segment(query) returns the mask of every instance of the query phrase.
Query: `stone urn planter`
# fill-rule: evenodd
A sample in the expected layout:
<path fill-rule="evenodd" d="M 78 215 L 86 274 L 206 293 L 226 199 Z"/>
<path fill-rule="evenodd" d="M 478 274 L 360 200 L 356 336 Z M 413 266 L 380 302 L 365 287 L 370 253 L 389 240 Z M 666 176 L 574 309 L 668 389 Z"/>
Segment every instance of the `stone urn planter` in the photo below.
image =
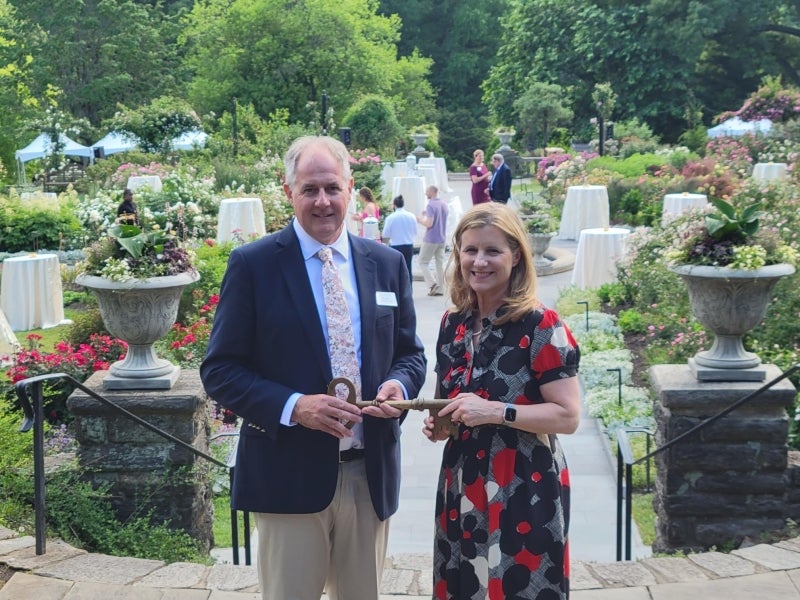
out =
<path fill-rule="evenodd" d="M 505 132 L 498 132 L 497 135 L 501 145 L 498 149 L 498 151 L 506 151 L 511 149 L 509 145 L 515 133 L 512 131 L 507 131 Z"/>
<path fill-rule="evenodd" d="M 545 252 L 546 252 L 555 233 L 553 231 L 548 233 L 529 233 L 528 236 L 531 246 L 534 266 L 537 270 L 537 272 L 542 268 L 547 268 L 551 266 L 551 261 L 543 256 Z"/>
<path fill-rule="evenodd" d="M 183 288 L 199 279 L 199 274 L 195 272 L 186 272 L 177 275 L 157 277 L 140 280 L 135 279 L 122 282 L 113 281 L 106 278 L 82 274 L 76 278 L 76 283 L 90 289 L 97 299 L 104 324 L 110 333 L 129 344 L 126 358 L 111 365 L 109 374 L 103 381 L 104 388 L 134 390 L 171 389 L 180 374 L 180 367 L 156 355 L 153 344 L 167 334 L 176 319 Z"/>
<path fill-rule="evenodd" d="M 761 363 L 759 356 L 745 350 L 742 341 L 743 336 L 762 321 L 765 317 L 772 290 L 780 278 L 795 273 L 795 268 L 788 264 L 775 264 L 752 270 L 737 270 L 724 267 L 685 265 L 670 267 L 687 285 L 692 312 L 699 322 L 714 334 L 715 338 L 711 348 L 697 353 L 688 363 L 698 380 L 735 381 L 762 381 L 765 377 L 763 370 L 758 368 Z"/>
<path fill-rule="evenodd" d="M 415 133 L 417 134 L 412 134 L 412 138 L 416 147 L 411 151 L 415 154 L 428 152 L 424 149 L 424 145 L 429 135 L 421 133 Z"/>

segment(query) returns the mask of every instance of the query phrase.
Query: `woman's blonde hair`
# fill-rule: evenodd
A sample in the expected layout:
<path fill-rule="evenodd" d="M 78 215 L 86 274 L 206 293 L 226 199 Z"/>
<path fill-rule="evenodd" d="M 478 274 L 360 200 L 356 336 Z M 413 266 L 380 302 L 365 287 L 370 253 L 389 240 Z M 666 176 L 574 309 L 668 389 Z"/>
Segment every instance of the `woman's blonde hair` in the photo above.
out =
<path fill-rule="evenodd" d="M 476 149 L 473 153 L 473 158 L 476 159 L 477 159 L 478 155 L 484 155 L 484 151 L 481 149 Z"/>
<path fill-rule="evenodd" d="M 503 233 L 512 252 L 519 252 L 519 260 L 511 270 L 508 293 L 505 299 L 508 309 L 495 323 L 499 324 L 519 320 L 536 308 L 539 304 L 536 294 L 536 274 L 532 258 L 532 254 L 526 231 L 516 212 L 504 204 L 491 202 L 477 205 L 466 212 L 458 224 L 453 235 L 453 250 L 450 260 L 453 266 L 450 284 L 450 295 L 456 312 L 463 313 L 472 311 L 476 307 L 477 297 L 462 274 L 460 256 L 462 237 L 465 231 L 490 226 L 496 227 Z"/>

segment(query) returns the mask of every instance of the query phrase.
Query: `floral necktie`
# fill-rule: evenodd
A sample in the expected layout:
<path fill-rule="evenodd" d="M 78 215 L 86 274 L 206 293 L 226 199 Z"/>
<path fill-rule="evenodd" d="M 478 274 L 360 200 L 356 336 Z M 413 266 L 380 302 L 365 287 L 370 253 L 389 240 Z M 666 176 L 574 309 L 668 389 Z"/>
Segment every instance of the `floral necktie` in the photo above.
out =
<path fill-rule="evenodd" d="M 343 285 L 336 266 L 333 261 L 331 248 L 323 247 L 318 251 L 317 255 L 323 263 L 322 270 L 322 279 L 325 309 L 327 319 L 329 352 L 333 377 L 344 377 L 350 380 L 355 387 L 357 400 L 361 400 L 361 388 L 360 373 L 356 353 L 354 335 Z M 340 398 L 346 398 L 346 386 L 337 386 L 336 395 Z"/>

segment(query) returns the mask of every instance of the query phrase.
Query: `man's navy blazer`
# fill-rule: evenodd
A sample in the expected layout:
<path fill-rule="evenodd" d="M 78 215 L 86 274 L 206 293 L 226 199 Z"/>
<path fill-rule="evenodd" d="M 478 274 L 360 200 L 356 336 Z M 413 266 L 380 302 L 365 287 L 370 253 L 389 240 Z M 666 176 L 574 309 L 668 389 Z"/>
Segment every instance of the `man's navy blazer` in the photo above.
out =
<path fill-rule="evenodd" d="M 291 225 L 278 232 L 233 250 L 229 258 L 207 352 L 199 372 L 208 395 L 243 419 L 238 449 L 232 494 L 232 508 L 256 512 L 283 513 L 312 513 L 325 509 L 333 498 L 338 475 L 338 439 L 326 433 L 297 425 L 290 427 L 279 424 L 285 402 L 292 393 L 325 394 L 332 375 L 325 339 L 297 237 Z M 375 242 L 348 235 L 355 270 L 361 313 L 361 376 L 364 399 L 374 398 L 380 384 L 390 378 L 403 382 L 410 397 L 416 397 L 424 382 L 426 362 L 422 345 L 417 335 L 411 286 L 405 261 L 401 253 Z M 377 516 L 383 521 L 397 510 L 400 482 L 400 419 L 382 419 L 364 415 L 365 464 L 371 497 Z M 394 292 L 398 306 L 378 305 L 375 292 Z"/>
<path fill-rule="evenodd" d="M 498 168 L 496 176 L 491 180 L 490 193 L 491 199 L 498 202 L 507 203 L 511 195 L 512 175 L 510 168 L 504 161 Z"/>

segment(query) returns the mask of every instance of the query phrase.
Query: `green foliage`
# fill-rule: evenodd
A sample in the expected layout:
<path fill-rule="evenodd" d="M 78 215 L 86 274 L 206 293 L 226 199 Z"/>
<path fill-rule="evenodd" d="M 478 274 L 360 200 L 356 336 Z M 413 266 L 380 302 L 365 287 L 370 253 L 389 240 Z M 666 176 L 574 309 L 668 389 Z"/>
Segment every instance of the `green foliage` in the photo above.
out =
<path fill-rule="evenodd" d="M 48 249 L 73 248 L 78 234 L 81 230 L 80 223 L 76 217 L 73 206 L 69 202 L 59 203 L 57 208 L 47 207 L 37 203 L 23 202 L 16 198 L 0 198 L 0 251 L 12 253 L 32 250 L 36 248 Z"/>
<path fill-rule="evenodd" d="M 622 160 L 616 159 L 610 156 L 596 157 L 592 158 L 587 164 L 587 170 L 591 171 L 598 169 L 607 170 L 616 173 L 618 173 L 624 177 L 638 177 L 644 175 L 668 164 L 668 157 L 663 155 L 649 154 L 634 154 Z"/>
<path fill-rule="evenodd" d="M 121 104 L 120 109 L 113 118 L 109 120 L 109 125 L 113 130 L 126 133 L 136 137 L 145 152 L 159 152 L 166 156 L 171 149 L 171 141 L 184 133 L 198 129 L 201 123 L 189 104 L 181 99 L 166 96 L 153 99 L 150 103 L 137 109 L 130 109 Z"/>
<path fill-rule="evenodd" d="M 763 217 L 760 201 L 755 203 L 739 208 L 721 199 L 712 197 L 710 201 L 719 212 L 706 215 L 705 219 L 706 227 L 709 235 L 717 241 L 726 240 L 738 243 L 755 234 L 759 227 L 759 219 Z"/>
<path fill-rule="evenodd" d="M 545 147 L 548 143 L 552 131 L 556 126 L 568 124 L 574 114 L 568 105 L 566 92 L 561 86 L 537 81 L 533 81 L 520 97 L 515 100 L 513 106 L 518 117 L 515 121 L 519 130 L 524 132 L 535 140 L 538 147 Z"/>
<path fill-rule="evenodd" d="M 582 290 L 576 286 L 572 285 L 562 289 L 555 308 L 559 315 L 563 317 L 579 313 L 583 314 L 586 309 L 584 304 L 578 304 L 578 302 L 588 302 L 588 310 L 593 311 L 598 311 L 600 307 L 600 301 L 595 291 L 590 289 Z"/>
<path fill-rule="evenodd" d="M 403 131 L 390 102 L 376 95 L 368 95 L 354 104 L 346 114 L 343 120 L 344 125 L 351 128 L 351 133 L 354 146 L 358 148 L 376 148 L 382 151 L 387 148 L 393 148 L 396 141 Z"/>
<path fill-rule="evenodd" d="M 287 108 L 292 121 L 307 124 L 320 132 L 322 91 L 328 92 L 328 131 L 336 131 L 330 116 L 346 114 L 352 103 L 368 94 L 375 94 L 384 98 L 403 96 L 403 110 L 418 106 L 427 93 L 417 84 L 427 72 L 428 59 L 418 54 L 404 53 L 401 64 L 397 51 L 401 22 L 396 15 L 383 16 L 376 13 L 378 3 L 362 0 L 343 0 L 333 3 L 322 0 L 308 0 L 297 10 L 287 10 L 284 2 L 276 0 L 210 0 L 196 3 L 184 21 L 186 26 L 180 38 L 186 55 L 185 65 L 190 70 L 189 99 L 204 113 L 229 111 L 231 99 L 235 97 L 242 105 L 251 104 L 262 118 L 281 108 Z M 405 85 L 415 87 L 405 95 Z"/>
<path fill-rule="evenodd" d="M 624 333 L 646 333 L 649 320 L 645 316 L 635 309 L 627 309 L 620 312 L 618 316 L 618 325 Z"/>
<path fill-rule="evenodd" d="M 20 22 L 19 32 L 25 39 L 25 45 L 18 49 L 20 64 L 29 63 L 24 71 L 30 71 L 35 82 L 34 97 L 44 97 L 50 89 L 59 90 L 58 107 L 77 117 L 87 118 L 96 126 L 104 119 L 111 117 L 118 103 L 123 102 L 131 106 L 138 106 L 159 95 L 174 93 L 182 86 L 183 72 L 179 65 L 177 48 L 174 42 L 179 26 L 178 19 L 165 13 L 159 4 L 132 0 L 107 0 L 87 2 L 51 2 L 47 0 L 14 1 Z"/>
<path fill-rule="evenodd" d="M 88 483 L 81 480 L 75 470 L 67 468 L 58 470 L 51 474 L 47 486 L 47 520 L 51 534 L 88 551 L 120 556 L 128 556 L 161 560 L 168 562 L 189 561 L 202 562 L 206 560 L 197 542 L 188 533 L 169 529 L 167 525 L 153 522 L 149 516 L 133 518 L 125 523 L 119 523 L 107 498 L 107 489 L 95 489 Z"/>

